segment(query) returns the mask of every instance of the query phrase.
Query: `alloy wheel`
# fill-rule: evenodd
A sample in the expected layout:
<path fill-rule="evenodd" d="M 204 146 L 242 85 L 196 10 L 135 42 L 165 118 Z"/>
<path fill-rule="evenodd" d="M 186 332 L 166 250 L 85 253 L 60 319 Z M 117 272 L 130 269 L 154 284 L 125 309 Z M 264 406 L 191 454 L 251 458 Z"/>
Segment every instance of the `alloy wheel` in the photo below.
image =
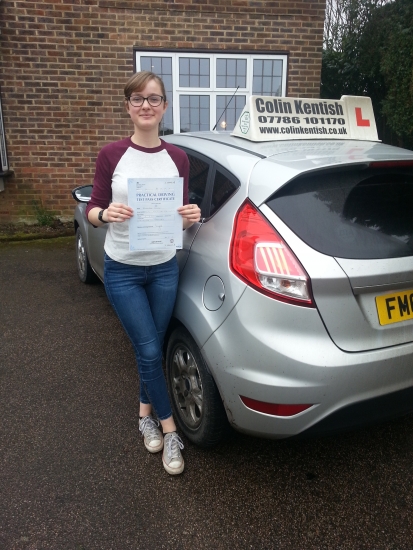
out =
<path fill-rule="evenodd" d="M 191 352 L 187 347 L 180 343 L 174 350 L 171 374 L 171 386 L 173 397 L 177 406 L 181 410 L 181 415 L 189 428 L 196 429 L 201 424 L 203 412 L 203 390 L 201 378 L 197 364 Z"/>

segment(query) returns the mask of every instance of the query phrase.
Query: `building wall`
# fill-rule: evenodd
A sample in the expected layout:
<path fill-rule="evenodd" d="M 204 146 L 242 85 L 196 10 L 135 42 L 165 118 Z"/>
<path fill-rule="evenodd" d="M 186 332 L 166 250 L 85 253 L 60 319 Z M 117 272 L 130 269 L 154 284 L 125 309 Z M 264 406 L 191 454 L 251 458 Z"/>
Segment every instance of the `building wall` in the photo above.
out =
<path fill-rule="evenodd" d="M 325 0 L 314 1 L 180 0 L 173 1 L 103 0 L 76 0 L 16 1 L 0 0 L 0 44 L 1 62 L 0 79 L 9 163 L 15 175 L 5 180 L 5 191 L 0 193 L 0 222 L 13 221 L 36 222 L 35 205 L 54 212 L 64 221 L 72 217 L 74 202 L 70 195 L 71 188 L 92 182 L 96 155 L 104 144 L 132 133 L 132 127 L 123 105 L 123 86 L 133 71 L 133 47 L 146 48 L 264 51 L 289 54 L 287 96 L 319 97 L 319 89 Z"/>

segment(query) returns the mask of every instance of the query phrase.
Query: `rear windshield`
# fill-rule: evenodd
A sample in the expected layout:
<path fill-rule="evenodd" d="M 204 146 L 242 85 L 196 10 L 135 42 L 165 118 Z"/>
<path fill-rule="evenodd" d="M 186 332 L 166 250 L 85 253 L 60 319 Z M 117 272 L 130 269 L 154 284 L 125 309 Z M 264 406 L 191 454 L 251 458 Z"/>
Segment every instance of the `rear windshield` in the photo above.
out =
<path fill-rule="evenodd" d="M 302 176 L 288 183 L 267 201 L 267 205 L 305 242 L 313 248 L 325 254 L 342 258 L 361 259 L 377 259 L 401 257 L 413 255 L 413 173 L 410 168 L 401 169 L 341 168 L 333 171 Z"/>

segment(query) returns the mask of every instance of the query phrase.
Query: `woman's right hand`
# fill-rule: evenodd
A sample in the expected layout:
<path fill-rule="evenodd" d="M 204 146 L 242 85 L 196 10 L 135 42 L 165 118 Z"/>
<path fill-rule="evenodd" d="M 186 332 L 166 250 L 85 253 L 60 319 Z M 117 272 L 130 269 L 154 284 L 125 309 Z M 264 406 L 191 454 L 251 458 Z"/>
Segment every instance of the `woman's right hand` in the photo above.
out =
<path fill-rule="evenodd" d="M 115 222 L 120 223 L 131 218 L 133 215 L 133 209 L 125 204 L 112 202 L 106 210 L 105 217 L 108 222 Z"/>

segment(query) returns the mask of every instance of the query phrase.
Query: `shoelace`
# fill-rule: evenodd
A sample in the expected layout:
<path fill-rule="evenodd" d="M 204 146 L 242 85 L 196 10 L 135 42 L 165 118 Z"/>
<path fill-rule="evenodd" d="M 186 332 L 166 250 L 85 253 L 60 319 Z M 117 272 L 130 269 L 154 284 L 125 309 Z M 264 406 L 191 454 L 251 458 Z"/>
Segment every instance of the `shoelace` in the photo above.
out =
<path fill-rule="evenodd" d="M 143 434 L 146 432 L 146 437 L 150 440 L 154 438 L 158 438 L 159 436 L 158 431 L 159 421 L 154 419 L 150 416 L 146 416 L 141 420 L 139 427 L 140 432 Z"/>
<path fill-rule="evenodd" d="M 175 433 L 174 432 L 171 436 L 166 438 L 167 448 L 167 454 L 169 459 L 171 459 L 175 457 L 179 457 L 179 450 L 181 450 L 185 447 L 180 437 Z"/>

